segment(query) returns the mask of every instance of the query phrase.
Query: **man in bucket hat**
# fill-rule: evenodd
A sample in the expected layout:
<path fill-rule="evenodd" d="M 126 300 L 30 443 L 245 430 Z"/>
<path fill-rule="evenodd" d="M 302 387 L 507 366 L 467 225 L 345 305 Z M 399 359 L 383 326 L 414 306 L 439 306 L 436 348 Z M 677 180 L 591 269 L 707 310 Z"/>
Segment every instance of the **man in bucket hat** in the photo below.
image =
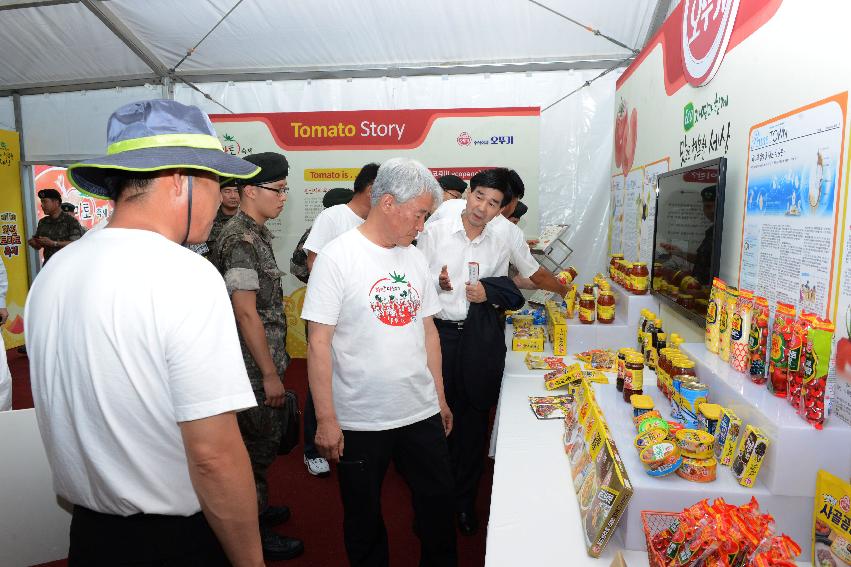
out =
<path fill-rule="evenodd" d="M 58 495 L 74 505 L 70 534 L 69 565 L 177 565 L 186 566 L 263 565 L 254 487 L 248 456 L 238 429 L 235 412 L 256 405 L 240 352 L 236 327 L 224 282 L 211 263 L 181 245 L 205 241 L 220 201 L 218 176 L 249 178 L 259 169 L 254 165 L 223 152 L 208 117 L 197 108 L 166 100 L 150 100 L 125 105 L 113 113 L 107 124 L 108 155 L 69 166 L 68 175 L 75 187 L 90 195 L 116 203 L 108 227 L 88 235 L 52 260 L 35 280 L 28 297 L 25 316 L 35 409 Z"/>

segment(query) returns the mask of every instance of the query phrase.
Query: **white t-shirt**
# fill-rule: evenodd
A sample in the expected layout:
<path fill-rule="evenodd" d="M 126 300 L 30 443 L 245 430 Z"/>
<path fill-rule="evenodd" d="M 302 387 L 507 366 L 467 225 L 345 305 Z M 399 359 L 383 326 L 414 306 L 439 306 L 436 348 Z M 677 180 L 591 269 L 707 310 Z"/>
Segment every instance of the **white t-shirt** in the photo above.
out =
<path fill-rule="evenodd" d="M 439 407 L 433 377 L 427 366 L 423 318 L 436 314 L 440 307 L 425 258 L 414 246 L 384 248 L 370 241 L 357 229 L 352 229 L 330 243 L 316 259 L 308 284 L 302 314 L 303 319 L 336 327 L 331 344 L 333 369 L 332 387 L 334 404 L 338 421 L 344 430 L 372 431 L 387 430 L 412 424 L 437 414 Z"/>
<path fill-rule="evenodd" d="M 489 223 L 496 237 L 502 240 L 509 252 L 509 260 L 518 270 L 523 277 L 530 278 L 541 266 L 532 255 L 522 229 L 510 221 L 502 215 L 499 215 Z M 466 199 L 452 199 L 443 202 L 436 210 L 427 221 L 426 227 L 448 216 L 460 216 L 466 207 Z"/>
<path fill-rule="evenodd" d="M 365 220 L 360 217 L 346 204 L 339 204 L 324 210 L 315 219 L 309 235 L 303 246 L 305 250 L 319 254 L 327 244 L 345 232 L 362 224 Z"/>
<path fill-rule="evenodd" d="M 211 262 L 156 233 L 143 230 L 106 228 L 77 241 L 50 260 L 35 279 L 27 300 L 24 320 L 35 408 L 57 493 L 71 502 L 104 513 L 127 515 L 138 513 L 189 515 L 201 510 L 190 480 L 184 446 L 178 424 L 256 405 L 241 354 L 233 312 L 223 281 Z"/>
<path fill-rule="evenodd" d="M 418 249 L 423 252 L 429 264 L 429 269 L 436 286 L 442 266 L 446 265 L 450 281 L 453 289 L 448 291 L 438 288 L 438 296 L 442 308 L 437 317 L 444 320 L 462 321 L 466 319 L 469 303 L 466 297 L 465 283 L 469 280 L 468 262 L 479 262 L 479 278 L 507 275 L 509 251 L 495 235 L 492 226 L 496 219 L 487 224 L 482 233 L 471 241 L 467 237 L 460 215 L 449 215 L 428 224 L 425 229 L 418 237 Z"/>

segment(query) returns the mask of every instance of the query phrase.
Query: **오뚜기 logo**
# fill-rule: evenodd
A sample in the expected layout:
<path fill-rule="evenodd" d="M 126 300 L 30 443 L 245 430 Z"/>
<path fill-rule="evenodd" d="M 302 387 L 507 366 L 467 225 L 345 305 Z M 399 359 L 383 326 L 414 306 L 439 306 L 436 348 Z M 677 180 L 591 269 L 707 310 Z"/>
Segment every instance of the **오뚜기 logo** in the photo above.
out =
<path fill-rule="evenodd" d="M 707 84 L 714 76 L 721 64 L 733 29 L 739 5 L 739 0 L 683 0 L 682 49 L 683 67 L 687 81 L 693 86 L 697 87 Z"/>
<path fill-rule="evenodd" d="M 458 135 L 457 140 L 458 145 L 463 146 L 469 146 L 472 142 L 472 137 L 468 132 L 464 131 Z"/>

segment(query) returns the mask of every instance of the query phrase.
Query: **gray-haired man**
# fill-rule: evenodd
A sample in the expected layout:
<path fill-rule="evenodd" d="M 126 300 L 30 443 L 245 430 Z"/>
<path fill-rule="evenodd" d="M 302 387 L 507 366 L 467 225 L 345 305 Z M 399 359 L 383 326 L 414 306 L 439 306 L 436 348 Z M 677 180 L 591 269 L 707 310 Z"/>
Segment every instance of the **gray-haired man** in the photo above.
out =
<path fill-rule="evenodd" d="M 440 566 L 457 564 L 456 542 L 453 521 L 453 484 L 445 435 L 452 429 L 452 417 L 444 398 L 439 338 L 431 316 L 440 310 L 435 284 L 422 254 L 410 244 L 422 229 L 426 216 L 442 199 L 440 187 L 427 169 L 418 162 L 400 157 L 385 162 L 379 169 L 371 194 L 372 207 L 365 222 L 325 245 L 311 272 L 302 317 L 309 321 L 308 371 L 318 422 L 315 444 L 324 458 L 339 462 L 338 473 L 344 509 L 344 536 L 349 562 L 354 566 L 388 565 L 387 537 L 381 513 L 381 485 L 390 461 L 394 461 L 411 488 L 418 534 L 422 543 L 422 565 Z"/>

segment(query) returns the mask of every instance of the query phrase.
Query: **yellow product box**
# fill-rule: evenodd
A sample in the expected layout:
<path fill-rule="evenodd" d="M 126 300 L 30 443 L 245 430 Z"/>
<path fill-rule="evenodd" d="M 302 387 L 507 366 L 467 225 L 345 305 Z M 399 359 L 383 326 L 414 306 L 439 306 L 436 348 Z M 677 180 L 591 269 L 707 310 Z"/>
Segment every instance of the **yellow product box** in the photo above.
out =
<path fill-rule="evenodd" d="M 567 328 L 565 312 L 553 301 L 547 301 L 546 305 L 548 338 L 552 345 L 554 354 L 558 356 L 563 356 L 567 354 Z"/>
<path fill-rule="evenodd" d="M 527 329 L 515 328 L 512 343 L 512 351 L 521 351 L 542 352 L 544 349 L 545 337 L 543 328 L 539 326 L 533 326 Z"/>
<path fill-rule="evenodd" d="M 521 314 L 517 315 L 512 315 L 512 324 L 514 329 L 531 328 L 533 325 L 533 316 L 528 314 Z"/>
<path fill-rule="evenodd" d="M 715 457 L 719 464 L 725 466 L 731 466 L 735 457 L 737 444 L 739 440 L 742 422 L 731 409 L 722 407 L 720 420 L 716 429 L 714 451 Z"/>
<path fill-rule="evenodd" d="M 741 441 L 739 445 L 738 453 L 732 465 L 732 469 L 740 485 L 747 487 L 751 487 L 755 485 L 755 481 L 767 452 L 769 440 L 760 429 L 751 425 L 747 425 L 743 433 Z"/>

